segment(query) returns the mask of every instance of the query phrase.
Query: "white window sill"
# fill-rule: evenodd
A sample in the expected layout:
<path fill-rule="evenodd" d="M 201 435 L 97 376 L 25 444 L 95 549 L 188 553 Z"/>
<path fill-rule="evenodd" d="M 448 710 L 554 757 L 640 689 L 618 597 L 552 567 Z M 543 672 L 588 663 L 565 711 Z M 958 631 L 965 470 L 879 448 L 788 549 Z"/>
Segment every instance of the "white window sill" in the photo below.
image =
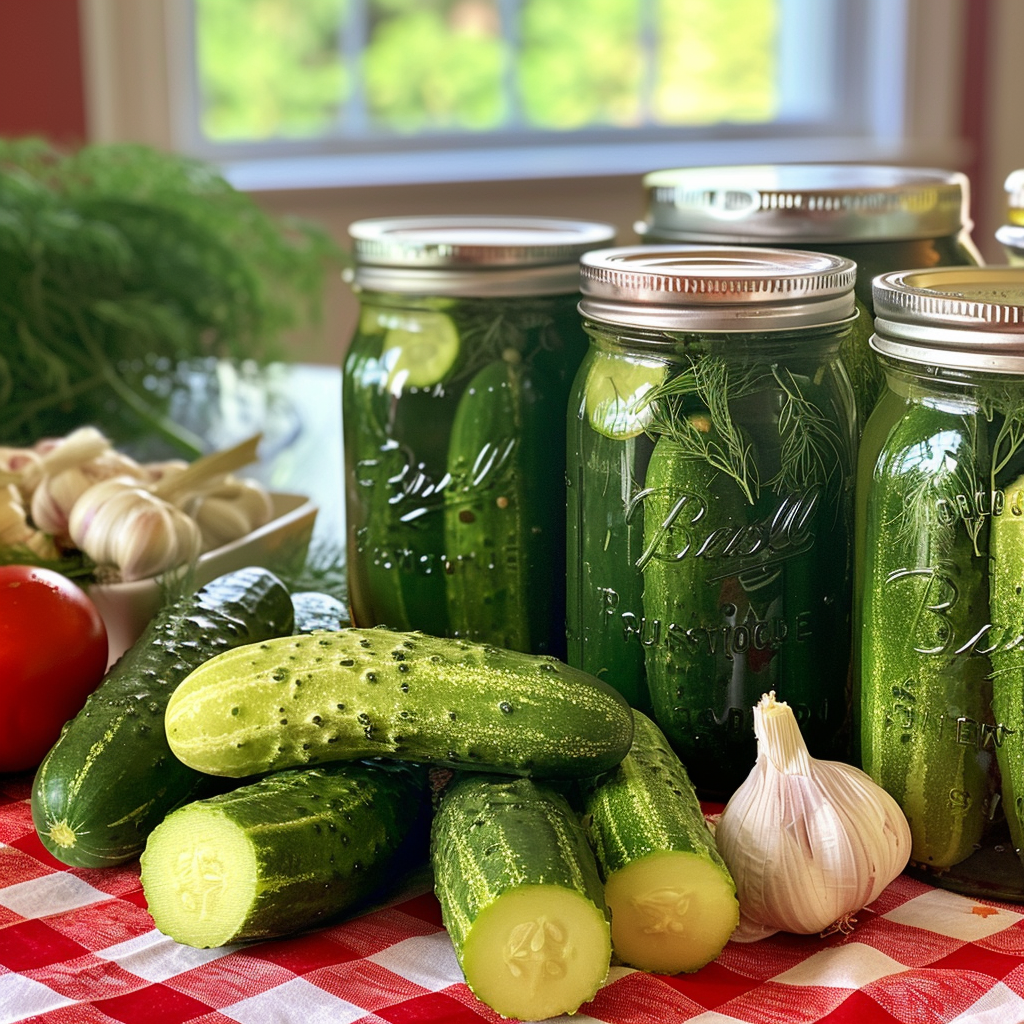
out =
<path fill-rule="evenodd" d="M 254 192 L 491 181 L 608 177 L 640 174 L 660 168 L 723 164 L 798 162 L 870 162 L 952 167 L 959 166 L 967 154 L 964 145 L 954 140 L 922 142 L 866 140 L 862 137 L 810 137 L 704 141 L 669 144 L 663 142 L 586 144 L 431 152 L 365 153 L 296 156 L 288 155 L 218 161 L 225 176 L 239 190 Z"/>

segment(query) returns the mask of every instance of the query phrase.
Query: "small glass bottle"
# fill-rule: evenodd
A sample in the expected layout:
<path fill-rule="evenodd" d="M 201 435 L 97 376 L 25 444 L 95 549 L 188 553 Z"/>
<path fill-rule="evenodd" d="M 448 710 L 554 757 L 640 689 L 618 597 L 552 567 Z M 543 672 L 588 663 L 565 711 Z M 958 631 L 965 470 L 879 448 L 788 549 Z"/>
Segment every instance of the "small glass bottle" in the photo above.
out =
<path fill-rule="evenodd" d="M 655 171 L 644 177 L 647 200 L 646 219 L 635 228 L 645 241 L 774 246 L 822 251 L 850 258 L 858 264 L 857 294 L 862 316 L 844 344 L 842 356 L 853 383 L 861 426 L 883 389 L 883 374 L 867 343 L 872 330 L 871 280 L 878 274 L 891 271 L 949 265 L 974 265 L 983 262 L 970 237 L 969 182 L 963 173 L 935 169 L 853 164 L 785 164 L 683 168 Z"/>
<path fill-rule="evenodd" d="M 564 595 L 565 407 L 570 383 L 587 346 L 578 318 L 578 260 L 583 251 L 612 242 L 615 230 L 608 225 L 539 218 L 454 216 L 364 220 L 350 225 L 356 263 L 350 279 L 360 299 L 360 322 L 342 368 L 348 574 L 353 622 L 361 626 L 381 625 L 489 642 L 509 648 L 564 657 Z"/>
<path fill-rule="evenodd" d="M 1011 265 L 1024 265 L 1024 168 L 1013 172 L 1006 178 L 1005 189 L 1007 196 L 1007 211 L 1006 222 L 996 232 L 996 239 L 1001 245 Z"/>
<path fill-rule="evenodd" d="M 860 762 L 866 771 L 898 800 L 910 823 L 913 837 L 912 867 L 939 886 L 997 898 L 1024 899 L 1024 872 L 1014 849 L 1021 849 L 1024 814 L 1024 268 L 944 268 L 881 275 L 873 284 L 877 334 L 871 339 L 885 369 L 886 389 L 864 430 L 858 466 L 856 531 L 855 678 Z"/>
<path fill-rule="evenodd" d="M 850 649 L 854 420 L 853 393 L 837 352 L 855 317 L 853 262 L 833 255 L 768 249 L 688 246 L 643 246 L 590 252 L 581 261 L 582 314 L 591 345 L 575 380 L 568 408 L 568 661 L 616 686 L 634 706 L 652 711 L 705 797 L 726 798 L 749 773 L 756 756 L 752 708 L 771 689 L 794 707 L 813 753 L 836 757 L 843 751 Z"/>

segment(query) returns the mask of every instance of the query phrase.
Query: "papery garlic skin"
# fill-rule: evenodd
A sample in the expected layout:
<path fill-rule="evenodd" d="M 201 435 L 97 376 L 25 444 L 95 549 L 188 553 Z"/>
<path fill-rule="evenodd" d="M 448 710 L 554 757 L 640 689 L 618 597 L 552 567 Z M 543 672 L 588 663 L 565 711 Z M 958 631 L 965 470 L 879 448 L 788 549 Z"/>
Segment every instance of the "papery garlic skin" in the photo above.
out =
<path fill-rule="evenodd" d="M 98 481 L 125 475 L 139 477 L 142 471 L 135 460 L 113 449 L 108 439 L 93 428 L 80 428 L 46 450 L 39 460 L 25 476 L 26 483 L 31 486 L 30 514 L 33 524 L 42 532 L 52 535 L 60 546 L 66 547 L 70 542 L 68 523 L 71 510 L 82 493 Z"/>
<path fill-rule="evenodd" d="M 196 521 L 202 534 L 204 551 L 212 550 L 243 537 L 270 521 L 273 517 L 273 506 L 268 492 L 258 482 L 229 477 L 219 485 L 208 491 L 190 498 L 182 508 Z"/>
<path fill-rule="evenodd" d="M 838 762 L 811 758 L 790 707 L 766 694 L 753 710 L 759 757 L 750 774 L 728 802 L 716 826 L 716 844 L 736 883 L 741 917 L 733 941 L 753 941 L 779 931 L 813 935 L 845 924 L 851 916 L 875 900 L 906 866 L 911 850 L 910 828 L 897 802 L 860 769 Z"/>
<path fill-rule="evenodd" d="M 73 542 L 99 566 L 116 569 L 121 581 L 128 582 L 153 576 L 196 560 L 200 552 L 201 538 L 198 526 L 186 513 L 129 479 L 117 478 L 95 484 L 81 495 L 71 512 L 69 530 Z"/>
<path fill-rule="evenodd" d="M 59 558 L 59 552 L 51 538 L 34 528 L 28 521 L 20 490 L 14 483 L 0 485 L 0 548 L 26 548 L 41 558 L 54 559 Z"/>

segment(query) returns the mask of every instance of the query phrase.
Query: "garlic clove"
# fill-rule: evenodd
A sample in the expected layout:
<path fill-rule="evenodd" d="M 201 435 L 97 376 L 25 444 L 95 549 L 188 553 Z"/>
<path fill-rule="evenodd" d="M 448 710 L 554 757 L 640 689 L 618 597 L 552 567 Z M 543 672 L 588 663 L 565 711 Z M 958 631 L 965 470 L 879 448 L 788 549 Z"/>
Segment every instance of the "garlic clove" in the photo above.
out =
<path fill-rule="evenodd" d="M 809 755 L 791 709 L 768 693 L 753 710 L 759 753 L 753 770 L 726 805 L 716 827 L 716 843 L 736 882 L 742 923 L 733 937 L 736 941 L 752 941 L 778 930 L 808 935 L 847 926 L 851 916 L 874 900 L 908 863 L 911 843 L 909 825 L 895 800 L 858 768 L 837 762 L 816 760 Z"/>
<path fill-rule="evenodd" d="M 202 545 L 199 527 L 184 512 L 129 479 L 115 478 L 95 484 L 81 495 L 72 510 L 69 522 L 69 533 L 76 546 L 102 567 L 114 567 L 124 582 L 151 577 L 193 561 L 198 557 Z"/>
<path fill-rule="evenodd" d="M 47 449 L 25 480 L 31 487 L 30 513 L 34 525 L 42 531 L 55 537 L 59 545 L 66 547 L 70 544 L 68 520 L 71 509 L 81 493 L 98 481 L 120 475 L 137 476 L 142 472 L 135 460 L 113 449 L 109 441 L 96 429 L 89 427 L 77 430 Z"/>
<path fill-rule="evenodd" d="M 183 507 L 186 512 L 197 522 L 202 533 L 204 551 L 219 547 L 245 536 L 269 521 L 273 515 L 272 503 L 268 492 L 256 481 L 238 480 L 230 477 L 216 488 L 190 498 Z"/>

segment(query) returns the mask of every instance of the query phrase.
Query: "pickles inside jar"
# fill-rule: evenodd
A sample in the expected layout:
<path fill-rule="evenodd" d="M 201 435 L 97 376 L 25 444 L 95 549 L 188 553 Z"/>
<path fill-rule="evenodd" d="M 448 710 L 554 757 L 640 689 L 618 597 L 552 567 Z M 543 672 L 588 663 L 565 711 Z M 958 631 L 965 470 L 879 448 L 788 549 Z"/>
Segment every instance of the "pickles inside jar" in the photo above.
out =
<path fill-rule="evenodd" d="M 457 370 L 461 350 L 457 328 L 447 313 L 432 309 L 369 307 L 362 312 L 358 333 L 345 364 L 343 404 L 350 428 L 345 431 L 346 462 L 352 470 L 346 476 L 350 594 L 354 619 L 360 624 L 422 630 L 434 636 L 447 634 L 444 570 L 443 474 L 434 467 L 443 466 L 447 451 L 447 436 L 452 414 L 450 404 L 439 400 Z"/>
<path fill-rule="evenodd" d="M 775 365 L 731 367 L 717 357 L 705 355 L 653 393 L 658 410 L 651 428 L 658 433 L 644 482 L 644 550 L 637 564 L 643 573 L 643 611 L 650 641 L 645 656 L 647 682 L 656 716 L 703 794 L 726 796 L 744 779 L 757 754 L 747 713 L 761 692 L 777 691 L 800 712 L 808 740 L 820 756 L 838 756 L 845 710 L 834 685 L 822 687 L 821 677 L 844 680 L 849 660 L 849 442 L 829 391 L 806 376 Z"/>

